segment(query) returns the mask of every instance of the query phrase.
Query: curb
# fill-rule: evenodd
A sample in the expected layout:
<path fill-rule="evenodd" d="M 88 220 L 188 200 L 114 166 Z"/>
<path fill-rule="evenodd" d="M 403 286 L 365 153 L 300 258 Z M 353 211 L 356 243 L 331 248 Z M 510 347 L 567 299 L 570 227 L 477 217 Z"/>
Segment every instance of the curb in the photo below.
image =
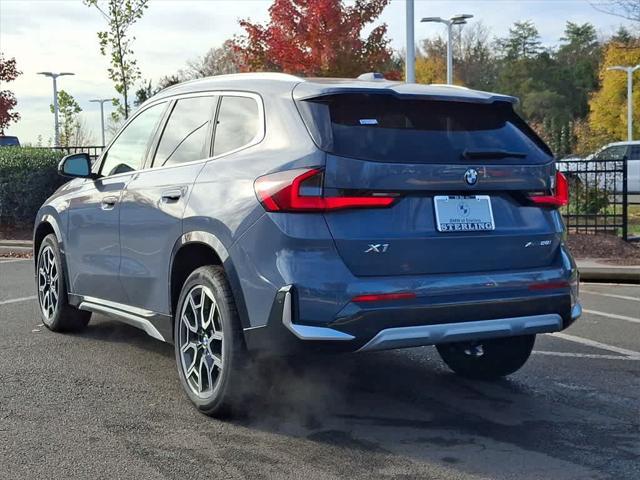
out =
<path fill-rule="evenodd" d="M 33 246 L 33 242 L 30 240 L 0 240 L 0 247 L 9 247 L 30 248 L 30 250 Z"/>
<path fill-rule="evenodd" d="M 640 284 L 640 267 L 636 268 L 630 267 L 623 267 L 619 268 L 613 267 L 586 267 L 582 268 L 578 266 L 581 281 L 585 281 L 615 283 L 625 283 Z"/>

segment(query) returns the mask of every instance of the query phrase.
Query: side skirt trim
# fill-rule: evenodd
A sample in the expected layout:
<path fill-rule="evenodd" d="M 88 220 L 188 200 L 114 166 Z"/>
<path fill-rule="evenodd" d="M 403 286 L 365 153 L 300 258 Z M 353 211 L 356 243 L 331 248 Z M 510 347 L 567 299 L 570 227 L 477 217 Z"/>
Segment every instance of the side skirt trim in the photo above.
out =
<path fill-rule="evenodd" d="M 105 314 L 116 317 L 122 322 L 143 330 L 150 336 L 164 342 L 168 342 L 150 320 L 151 319 L 160 315 L 151 311 L 119 303 L 88 296 L 80 296 L 79 301 L 78 308 L 84 310 Z"/>

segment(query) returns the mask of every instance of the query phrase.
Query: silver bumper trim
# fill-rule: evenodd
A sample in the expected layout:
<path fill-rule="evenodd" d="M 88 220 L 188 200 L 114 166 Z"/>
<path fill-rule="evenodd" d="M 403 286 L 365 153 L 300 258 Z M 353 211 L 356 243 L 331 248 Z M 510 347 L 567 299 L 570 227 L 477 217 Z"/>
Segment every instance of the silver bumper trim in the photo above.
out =
<path fill-rule="evenodd" d="M 582 315 L 582 308 L 580 303 L 576 303 L 572 308 L 571 312 L 571 316 L 572 320 L 576 320 L 578 318 Z"/>
<path fill-rule="evenodd" d="M 110 315 L 116 316 L 121 322 L 143 330 L 150 336 L 166 343 L 166 340 L 151 322 L 143 316 L 149 316 L 154 313 L 146 310 L 100 299 L 92 297 L 84 296 L 78 307 L 80 309 Z"/>
<path fill-rule="evenodd" d="M 544 315 L 528 316 L 489 320 L 418 326 L 391 328 L 380 331 L 375 337 L 362 347 L 358 351 L 369 351 L 413 347 L 453 342 L 478 340 L 490 338 L 546 333 L 560 331 L 563 325 L 562 317 L 557 314 L 546 314 Z"/>
<path fill-rule="evenodd" d="M 302 340 L 312 340 L 319 341 L 323 340 L 332 341 L 349 341 L 354 339 L 355 337 L 349 334 L 326 327 L 320 327 L 294 324 L 292 321 L 292 304 L 291 285 L 284 287 L 280 291 L 285 293 L 282 314 L 282 321 L 286 328 L 290 330 L 295 336 Z"/>

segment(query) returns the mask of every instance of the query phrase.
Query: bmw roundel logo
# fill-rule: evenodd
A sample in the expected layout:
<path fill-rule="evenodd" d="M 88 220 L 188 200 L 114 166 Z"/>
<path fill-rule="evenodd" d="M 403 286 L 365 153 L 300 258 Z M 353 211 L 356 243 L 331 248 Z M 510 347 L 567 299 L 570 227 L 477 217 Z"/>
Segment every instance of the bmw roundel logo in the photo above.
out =
<path fill-rule="evenodd" d="M 478 174 L 477 170 L 473 168 L 470 168 L 465 172 L 464 177 L 465 180 L 468 185 L 472 186 L 476 184 L 478 179 Z"/>

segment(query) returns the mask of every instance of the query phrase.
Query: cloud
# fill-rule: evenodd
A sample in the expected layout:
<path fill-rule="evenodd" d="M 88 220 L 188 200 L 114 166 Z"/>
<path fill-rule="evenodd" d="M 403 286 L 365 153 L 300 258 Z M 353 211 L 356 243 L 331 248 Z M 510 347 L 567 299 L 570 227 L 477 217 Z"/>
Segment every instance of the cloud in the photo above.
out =
<path fill-rule="evenodd" d="M 96 32 L 106 28 L 106 24 L 100 13 L 77 0 L 0 0 L 0 46 L 6 55 L 15 56 L 23 75 L 9 85 L 18 98 L 18 109 L 23 118 L 20 123 L 9 128 L 9 132 L 29 141 L 35 141 L 39 133 L 47 136 L 52 127 L 52 119 L 48 109 L 51 101 L 51 80 L 37 75 L 37 71 L 73 71 L 75 76 L 60 79 L 60 86 L 76 97 L 85 111 L 90 128 L 95 132 L 99 131 L 99 118 L 96 105 L 88 103 L 89 98 L 117 96 L 112 84 L 107 77 L 108 59 L 99 54 Z M 224 40 L 242 32 L 237 22 L 238 18 L 249 18 L 254 21 L 266 21 L 271 0 L 154 0 L 138 23 L 131 30 L 136 38 L 133 47 L 144 78 L 154 80 L 183 68 L 188 60 L 204 55 L 209 48 L 220 45 Z M 624 20 L 595 11 L 586 0 L 513 0 L 439 1 L 415 1 L 416 22 L 423 16 L 449 16 L 460 12 L 471 13 L 477 16 L 471 21 L 481 21 L 490 28 L 495 36 L 505 36 L 512 22 L 529 19 L 536 23 L 545 44 L 554 45 L 562 35 L 567 20 L 581 23 L 591 21 L 604 33 L 612 32 Z M 403 49 L 405 41 L 405 1 L 393 0 L 380 19 L 387 23 L 394 48 Z M 444 33 L 441 25 L 416 23 L 416 40 Z"/>

